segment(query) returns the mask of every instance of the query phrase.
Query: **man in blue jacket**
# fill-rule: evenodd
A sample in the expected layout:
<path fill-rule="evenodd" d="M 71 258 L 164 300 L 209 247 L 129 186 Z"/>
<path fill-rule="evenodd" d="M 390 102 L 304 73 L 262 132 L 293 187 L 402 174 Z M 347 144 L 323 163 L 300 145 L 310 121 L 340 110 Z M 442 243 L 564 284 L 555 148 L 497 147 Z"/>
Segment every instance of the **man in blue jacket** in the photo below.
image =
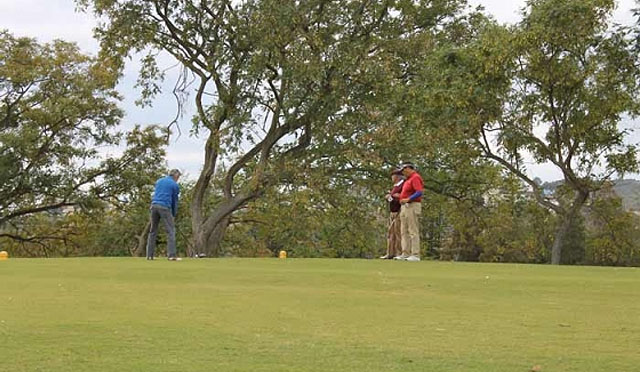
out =
<path fill-rule="evenodd" d="M 161 178 L 156 182 L 151 207 L 151 225 L 147 243 L 147 260 L 153 260 L 159 221 L 163 221 L 168 237 L 168 259 L 172 261 L 179 261 L 182 259 L 177 257 L 176 250 L 175 227 L 174 219 L 177 213 L 179 193 L 179 186 L 177 182 L 182 173 L 177 169 L 172 169 L 166 177 Z"/>

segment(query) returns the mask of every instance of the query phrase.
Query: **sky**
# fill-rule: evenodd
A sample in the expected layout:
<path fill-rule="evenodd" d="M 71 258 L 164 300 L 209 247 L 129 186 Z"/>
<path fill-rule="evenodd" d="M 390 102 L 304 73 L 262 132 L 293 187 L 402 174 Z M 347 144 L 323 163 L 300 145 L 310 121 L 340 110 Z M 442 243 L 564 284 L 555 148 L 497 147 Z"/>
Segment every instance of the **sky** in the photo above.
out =
<path fill-rule="evenodd" d="M 74 0 L 0 0 L 0 29 L 6 29 L 15 36 L 35 37 L 40 42 L 47 42 L 56 39 L 76 42 L 84 53 L 95 54 L 98 49 L 98 43 L 93 37 L 93 30 L 97 22 L 92 15 L 77 12 Z M 121 106 L 126 112 L 124 123 L 128 127 L 138 124 L 155 124 L 166 125 L 175 117 L 176 104 L 171 92 L 172 84 L 169 80 L 165 85 L 167 93 L 158 97 L 151 108 L 139 108 L 134 103 L 140 93 L 134 88 L 137 71 L 137 61 L 132 61 L 127 66 L 123 79 L 118 88 L 124 99 Z M 203 160 L 202 141 L 189 136 L 189 120 L 193 112 L 193 106 L 187 103 L 185 116 L 180 122 L 181 135 L 174 137 L 167 150 L 167 159 L 169 168 L 178 168 L 186 172 L 186 177 L 195 178 L 199 173 Z M 521 11 L 525 5 L 525 0 L 469 0 L 470 5 L 481 6 L 498 21 L 502 23 L 517 23 L 521 18 Z M 631 11 L 636 5 L 633 0 L 619 0 L 614 16 L 614 21 L 623 24 L 630 24 L 634 21 Z M 540 178 L 544 181 L 552 181 L 560 178 L 561 174 L 550 166 L 530 164 L 528 168 L 531 174 Z M 169 68 L 171 63 L 167 61 L 163 67 Z"/>

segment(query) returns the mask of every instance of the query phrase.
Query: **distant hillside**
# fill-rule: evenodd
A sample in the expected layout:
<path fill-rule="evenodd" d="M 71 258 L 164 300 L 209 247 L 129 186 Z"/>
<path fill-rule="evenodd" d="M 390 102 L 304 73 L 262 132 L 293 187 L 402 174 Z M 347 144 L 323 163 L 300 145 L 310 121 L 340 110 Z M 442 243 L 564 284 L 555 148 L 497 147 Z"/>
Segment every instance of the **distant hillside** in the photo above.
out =
<path fill-rule="evenodd" d="M 623 202 L 624 208 L 627 210 L 640 210 L 640 180 L 627 179 L 625 180 L 618 180 L 614 181 L 614 190 L 618 196 L 620 196 Z M 542 184 L 543 190 L 553 193 L 557 187 L 565 181 L 555 181 Z"/>
<path fill-rule="evenodd" d="M 622 198 L 625 209 L 630 210 L 640 210 L 640 180 L 621 180 L 615 182 L 614 187 L 615 192 Z"/>

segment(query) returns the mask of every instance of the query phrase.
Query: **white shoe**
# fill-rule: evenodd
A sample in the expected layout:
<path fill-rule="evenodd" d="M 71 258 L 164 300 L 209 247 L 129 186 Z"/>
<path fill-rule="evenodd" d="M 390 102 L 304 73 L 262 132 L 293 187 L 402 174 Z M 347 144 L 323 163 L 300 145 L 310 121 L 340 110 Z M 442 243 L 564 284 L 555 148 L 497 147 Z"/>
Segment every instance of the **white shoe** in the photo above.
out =
<path fill-rule="evenodd" d="M 407 258 L 406 257 L 406 261 L 417 262 L 421 260 L 418 256 L 412 255 Z"/>
<path fill-rule="evenodd" d="M 381 256 L 380 259 L 389 259 L 393 258 L 389 255 L 383 255 L 385 256 Z"/>
<path fill-rule="evenodd" d="M 171 261 L 180 261 L 183 259 L 180 257 L 169 257 L 168 260 Z"/>
<path fill-rule="evenodd" d="M 394 260 L 407 260 L 409 256 L 408 256 L 404 254 L 402 254 L 402 255 L 394 257 Z"/>

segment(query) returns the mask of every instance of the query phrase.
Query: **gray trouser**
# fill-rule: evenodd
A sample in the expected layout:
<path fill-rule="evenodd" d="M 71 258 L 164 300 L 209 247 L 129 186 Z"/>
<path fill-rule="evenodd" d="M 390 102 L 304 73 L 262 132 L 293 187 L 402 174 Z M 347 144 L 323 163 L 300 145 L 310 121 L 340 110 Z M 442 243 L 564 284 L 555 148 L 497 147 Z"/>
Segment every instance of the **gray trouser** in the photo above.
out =
<path fill-rule="evenodd" d="M 153 257 L 155 249 L 159 222 L 162 220 L 166 229 L 168 240 L 168 256 L 172 257 L 176 256 L 176 248 L 175 229 L 174 218 L 171 212 L 170 208 L 154 204 L 151 207 L 151 225 L 147 242 L 147 257 Z"/>

